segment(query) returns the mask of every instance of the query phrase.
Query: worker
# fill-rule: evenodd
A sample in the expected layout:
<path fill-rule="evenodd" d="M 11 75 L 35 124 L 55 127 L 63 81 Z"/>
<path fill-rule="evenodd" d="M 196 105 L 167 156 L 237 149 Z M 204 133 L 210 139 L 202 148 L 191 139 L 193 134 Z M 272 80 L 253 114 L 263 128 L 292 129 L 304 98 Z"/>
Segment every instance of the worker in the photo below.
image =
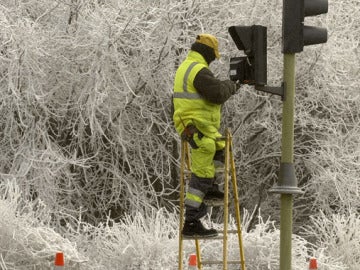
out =
<path fill-rule="evenodd" d="M 207 230 L 199 220 L 207 214 L 207 207 L 203 201 L 209 197 L 223 199 L 224 195 L 215 182 L 215 167 L 214 162 L 219 160 L 224 161 L 224 154 L 225 142 L 217 139 L 223 136 L 219 132 L 221 116 L 221 105 L 225 103 L 230 97 L 236 93 L 240 85 L 230 80 L 220 80 L 216 78 L 209 68 L 210 63 L 220 58 L 218 42 L 217 38 L 210 34 L 199 34 L 193 44 L 185 60 L 181 63 L 176 72 L 174 83 L 173 105 L 174 109 L 173 119 L 176 130 L 183 140 L 186 140 L 191 145 L 191 177 L 185 199 L 185 221 L 182 231 L 183 237 L 213 237 L 218 235 L 217 231 L 211 228 Z"/>

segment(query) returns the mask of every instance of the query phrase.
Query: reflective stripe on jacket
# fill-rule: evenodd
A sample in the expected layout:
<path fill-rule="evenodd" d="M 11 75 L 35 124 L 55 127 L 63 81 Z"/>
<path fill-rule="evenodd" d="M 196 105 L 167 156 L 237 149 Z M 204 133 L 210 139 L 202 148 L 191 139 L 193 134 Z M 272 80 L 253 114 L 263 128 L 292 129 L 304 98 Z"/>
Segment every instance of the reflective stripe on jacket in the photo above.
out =
<path fill-rule="evenodd" d="M 194 51 L 190 51 L 186 59 L 180 65 L 176 73 L 174 85 L 174 95 L 173 99 L 174 105 L 174 113 L 173 118 L 177 132 L 181 134 L 186 126 L 190 124 L 194 125 L 205 135 L 214 139 L 222 135 L 217 131 L 220 127 L 221 109 L 221 105 L 212 103 L 202 98 L 193 85 L 194 79 L 199 71 L 204 68 L 208 68 L 208 65 L 203 56 L 199 53 Z"/>

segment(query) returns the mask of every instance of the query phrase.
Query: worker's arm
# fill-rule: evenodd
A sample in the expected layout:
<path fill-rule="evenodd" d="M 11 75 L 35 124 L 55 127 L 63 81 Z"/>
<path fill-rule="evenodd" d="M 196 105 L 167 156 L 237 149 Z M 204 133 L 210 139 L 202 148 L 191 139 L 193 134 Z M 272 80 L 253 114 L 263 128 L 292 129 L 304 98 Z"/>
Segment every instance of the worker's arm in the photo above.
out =
<path fill-rule="evenodd" d="M 201 96 L 212 103 L 218 104 L 222 104 L 231 97 L 230 96 L 236 93 L 238 87 L 237 84 L 230 80 L 220 80 L 214 77 L 213 73 L 207 68 L 204 68 L 199 71 L 195 77 L 193 84 L 196 89 Z"/>

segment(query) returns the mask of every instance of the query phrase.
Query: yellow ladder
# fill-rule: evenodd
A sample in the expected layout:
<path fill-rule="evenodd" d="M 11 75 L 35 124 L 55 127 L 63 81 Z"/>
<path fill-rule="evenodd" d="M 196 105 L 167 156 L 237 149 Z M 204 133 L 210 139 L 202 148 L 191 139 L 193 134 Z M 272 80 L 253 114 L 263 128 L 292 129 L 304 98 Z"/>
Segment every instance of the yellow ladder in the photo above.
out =
<path fill-rule="evenodd" d="M 237 183 L 234 158 L 232 150 L 232 137 L 228 128 L 225 133 L 225 137 L 221 138 L 221 140 L 225 140 L 225 166 L 224 177 L 225 175 L 224 184 L 224 200 L 223 205 L 224 209 L 223 222 L 223 235 L 219 238 L 195 238 L 189 239 L 195 241 L 197 260 L 197 268 L 201 270 L 203 265 L 223 265 L 223 270 L 228 270 L 228 264 L 237 264 L 241 265 L 241 270 L 246 270 L 245 266 L 245 262 L 241 226 L 240 212 Z M 182 139 L 181 146 L 181 155 L 180 178 L 180 215 L 179 238 L 179 246 L 178 269 L 183 270 L 183 240 L 189 240 L 188 238 L 184 239 L 182 235 L 182 230 L 184 223 L 184 210 L 185 192 L 186 180 L 190 179 L 191 171 L 190 152 L 188 143 Z M 223 259 L 218 261 L 214 260 L 202 260 L 200 250 L 200 240 L 223 240 Z M 227 244 L 228 238 L 228 233 L 237 233 L 239 245 L 240 260 L 236 261 L 228 260 Z M 228 194 L 229 188 L 229 175 L 230 173 L 234 200 L 235 215 L 236 219 L 237 230 L 228 230 L 229 202 Z"/>

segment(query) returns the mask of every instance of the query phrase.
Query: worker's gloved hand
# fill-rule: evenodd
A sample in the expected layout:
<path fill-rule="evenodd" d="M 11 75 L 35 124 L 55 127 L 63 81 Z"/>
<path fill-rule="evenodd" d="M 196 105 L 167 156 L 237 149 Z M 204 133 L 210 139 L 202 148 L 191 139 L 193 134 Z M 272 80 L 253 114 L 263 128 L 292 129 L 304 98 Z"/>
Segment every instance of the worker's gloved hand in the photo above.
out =
<path fill-rule="evenodd" d="M 228 80 L 224 80 L 226 81 L 223 81 L 226 91 L 231 95 L 233 95 L 237 93 L 237 92 L 240 87 L 240 83 L 235 83 L 234 81 Z"/>
<path fill-rule="evenodd" d="M 232 95 L 236 94 L 238 91 L 241 85 L 239 81 L 235 82 L 237 83 L 233 83 L 233 88 Z"/>

